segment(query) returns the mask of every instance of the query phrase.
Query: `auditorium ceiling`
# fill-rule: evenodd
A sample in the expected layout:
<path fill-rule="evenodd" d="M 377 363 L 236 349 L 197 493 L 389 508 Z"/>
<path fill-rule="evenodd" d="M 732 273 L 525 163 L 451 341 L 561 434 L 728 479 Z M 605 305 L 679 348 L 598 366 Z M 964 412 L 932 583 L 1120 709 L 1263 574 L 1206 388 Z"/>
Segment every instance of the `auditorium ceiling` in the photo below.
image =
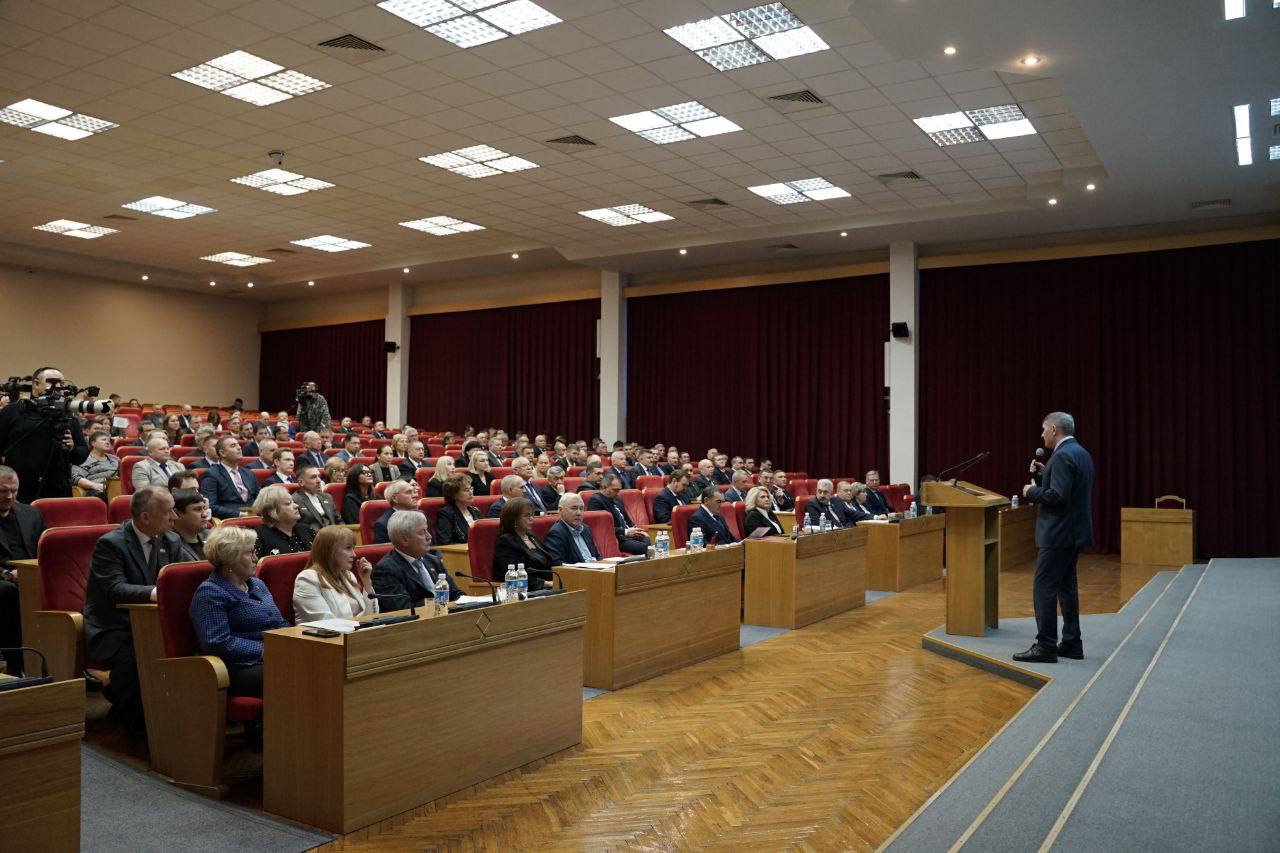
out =
<path fill-rule="evenodd" d="M 421 280 L 572 262 L 629 272 L 875 250 L 895 239 L 940 244 L 1153 224 L 1274 221 L 1280 198 L 1280 116 L 1280 74 L 1275 61 L 1280 15 L 1269 0 L 1247 0 L 1245 18 L 1224 21 L 1222 3 L 1193 0 L 1026 2 L 983 0 L 794 0 L 762 6 L 749 0 L 256 0 L 6 0 L 0 6 L 0 108 L 0 218 L 0 260 L 194 290 L 216 279 L 227 293 L 255 281 L 254 298 L 285 298 L 316 279 L 350 285 L 386 281 L 407 266 Z M 1251 104 L 1249 165 L 1238 164 L 1237 104 Z M 1192 207 L 1221 198 L 1231 206 Z"/>

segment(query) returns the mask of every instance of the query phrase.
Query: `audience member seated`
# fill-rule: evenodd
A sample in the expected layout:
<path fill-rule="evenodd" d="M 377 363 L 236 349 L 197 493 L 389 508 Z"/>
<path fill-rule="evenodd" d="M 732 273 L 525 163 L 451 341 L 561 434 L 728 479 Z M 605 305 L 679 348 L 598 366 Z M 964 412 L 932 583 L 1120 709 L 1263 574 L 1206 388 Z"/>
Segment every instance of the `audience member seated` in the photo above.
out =
<path fill-rule="evenodd" d="M 774 470 L 773 475 L 773 484 L 771 490 L 771 495 L 778 511 L 793 511 L 795 507 L 795 498 L 786 491 L 787 482 L 786 473 L 781 470 Z"/>
<path fill-rule="evenodd" d="M 655 497 L 653 503 L 653 522 L 661 524 L 670 524 L 674 508 L 689 503 L 687 496 L 690 480 L 688 472 L 678 468 L 670 475 L 668 483 Z"/>
<path fill-rule="evenodd" d="M 296 623 L 329 619 L 353 619 L 378 614 L 379 608 L 372 581 L 373 568 L 366 559 L 355 555 L 355 534 L 346 527 L 331 526 L 320 530 L 314 541 L 307 566 L 295 579 L 292 601 Z"/>
<path fill-rule="evenodd" d="M 247 422 L 241 432 L 242 436 L 241 441 L 242 451 L 245 457 L 259 457 L 261 453 L 261 445 L 265 442 L 270 440 L 270 432 L 268 427 L 262 423 Z"/>
<path fill-rule="evenodd" d="M 228 676 L 227 695 L 263 697 L 263 631 L 288 627 L 264 581 L 255 576 L 255 538 L 252 531 L 236 527 L 219 527 L 211 533 L 205 545 L 206 557 L 213 567 L 208 578 L 197 588 L 190 605 L 189 614 L 199 649 L 205 654 L 219 657 L 226 665 Z"/>
<path fill-rule="evenodd" d="M 574 492 L 561 497 L 558 509 L 560 518 L 549 530 L 545 539 L 544 547 L 551 559 L 553 565 L 562 565 L 599 560 L 601 556 L 590 529 L 583 521 L 584 506 L 582 497 Z"/>
<path fill-rule="evenodd" d="M 98 539 L 91 557 L 85 596 L 84 635 L 87 657 L 107 664 L 111 676 L 103 694 L 112 704 L 112 715 L 133 735 L 141 734 L 145 727 L 139 680 L 129 615 L 120 605 L 155 602 L 155 582 L 160 569 L 169 563 L 186 560 L 180 537 L 173 533 L 174 499 L 167 489 L 157 486 L 145 486 L 133 494 L 130 505 L 131 519 Z"/>
<path fill-rule="evenodd" d="M 391 446 L 393 451 L 393 455 L 402 458 L 407 457 L 408 445 L 408 437 L 404 432 L 396 434 L 393 438 Z"/>
<path fill-rule="evenodd" d="M 108 431 L 100 430 L 90 433 L 88 439 L 89 453 L 83 462 L 71 466 L 70 482 L 84 491 L 86 495 L 99 497 L 105 501 L 108 499 L 108 481 L 117 475 L 121 460 L 111 453 L 112 440 Z"/>
<path fill-rule="evenodd" d="M 819 479 L 817 483 L 816 494 L 806 503 L 805 516 L 805 523 L 814 527 L 819 527 L 824 517 L 833 529 L 844 526 L 842 517 L 838 512 L 832 501 L 834 487 L 832 481 L 828 479 Z"/>
<path fill-rule="evenodd" d="M 200 477 L 193 471 L 184 469 L 171 475 L 167 484 L 168 490 L 172 493 L 182 489 L 190 489 L 198 492 L 200 488 Z"/>
<path fill-rule="evenodd" d="M 342 509 L 342 519 L 344 524 L 358 524 L 361 505 L 372 498 L 373 476 L 371 468 L 361 463 L 357 463 L 348 469 Z"/>
<path fill-rule="evenodd" d="M 252 470 L 275 470 L 275 457 L 278 446 L 277 442 L 268 438 L 257 442 L 257 458 L 250 462 L 246 467 Z"/>
<path fill-rule="evenodd" d="M 884 495 L 879 490 L 881 483 L 879 471 L 869 470 L 866 474 L 865 484 L 867 489 L 866 508 L 876 515 L 888 515 L 894 512 Z"/>
<path fill-rule="evenodd" d="M 323 444 L 320 434 L 314 430 L 304 433 L 301 439 L 304 445 L 304 449 L 296 454 L 295 463 L 299 468 L 305 463 L 322 469 L 326 459 L 323 450 Z"/>
<path fill-rule="evenodd" d="M 410 511 L 417 512 L 420 493 L 416 481 L 410 480 L 399 480 L 390 484 L 386 489 L 383 496 L 389 503 L 389 508 L 374 522 L 374 544 L 385 544 L 391 542 L 387 525 L 392 515 L 398 511 Z"/>
<path fill-rule="evenodd" d="M 195 470 L 211 468 L 217 466 L 219 462 L 217 451 L 218 436 L 214 431 L 205 429 L 197 433 L 196 444 L 203 452 L 203 456 L 195 462 L 187 465 L 190 469 Z"/>
<path fill-rule="evenodd" d="M 611 513 L 614 521 L 615 534 L 620 551 L 625 554 L 637 555 L 647 553 L 650 543 L 644 529 L 634 524 L 618 496 L 622 489 L 623 484 L 620 478 L 611 470 L 602 475 L 600 490 L 591 495 L 586 509 L 593 511 L 603 511 Z"/>
<path fill-rule="evenodd" d="M 425 447 L 423 442 L 415 440 L 408 445 L 407 456 L 399 463 L 399 474 L 402 479 L 416 479 L 417 471 L 424 466 L 425 452 Z"/>
<path fill-rule="evenodd" d="M 865 484 L 856 482 L 851 484 L 849 492 L 853 501 L 852 506 L 855 523 L 859 521 L 874 520 L 884 520 L 888 519 L 888 514 L 876 514 L 868 507 L 869 491 Z"/>
<path fill-rule="evenodd" d="M 293 494 L 293 499 L 298 508 L 300 516 L 299 524 L 310 527 L 313 541 L 319 531 L 326 526 L 340 524 L 340 518 L 332 497 L 324 491 L 324 483 L 319 469 L 306 463 L 297 475 L 300 488 Z"/>
<path fill-rule="evenodd" d="M 773 503 L 766 488 L 757 485 L 748 491 L 745 503 L 747 508 L 742 532 L 744 537 L 749 536 L 758 528 L 766 528 L 769 536 L 783 535 L 784 531 L 773 508 Z"/>
<path fill-rule="evenodd" d="M 750 488 L 750 475 L 745 470 L 739 469 L 734 469 L 731 476 L 731 487 L 725 491 L 725 500 L 728 502 L 745 501 L 748 492 Z"/>
<path fill-rule="evenodd" d="M 432 540 L 425 515 L 418 511 L 394 511 L 385 525 L 393 548 L 373 569 L 373 586 L 383 612 L 402 610 L 421 606 L 434 597 L 434 588 L 438 578 L 443 574 L 450 588 L 450 600 L 455 601 L 463 594 L 445 569 L 439 556 L 431 552 Z"/>
<path fill-rule="evenodd" d="M 542 492 L 533 482 L 536 471 L 534 463 L 527 458 L 521 457 L 512 461 L 513 473 L 521 479 L 521 496 L 530 502 L 535 514 L 540 516 L 546 514 L 547 508 L 542 496 Z"/>
<path fill-rule="evenodd" d="M 347 471 L 347 463 L 336 455 L 328 458 L 324 466 L 322 474 L 322 478 L 325 484 L 345 483 Z"/>
<path fill-rule="evenodd" d="M 181 488 L 173 491 L 175 519 L 174 524 L 174 531 L 181 540 L 185 552 L 180 561 L 205 561 L 204 548 L 208 533 L 207 528 L 212 517 L 208 502 L 198 490 Z"/>
<path fill-rule="evenodd" d="M 471 477 L 456 473 L 446 482 L 443 492 L 445 503 L 437 517 L 437 540 L 440 545 L 467 543 L 470 527 L 481 517 L 479 511 L 470 505 L 474 495 Z"/>
<path fill-rule="evenodd" d="M 426 482 L 425 497 L 443 497 L 443 487 L 448 478 L 454 474 L 456 464 L 453 458 L 443 454 L 436 461 L 433 476 Z"/>
<path fill-rule="evenodd" d="M 170 444 L 163 438 L 156 437 L 148 440 L 146 444 L 147 458 L 134 465 L 131 474 L 131 483 L 135 491 L 149 485 L 165 487 L 168 483 L 169 477 L 180 470 L 186 470 L 179 464 L 170 460 Z"/>
<path fill-rule="evenodd" d="M 731 484 L 732 478 L 732 470 L 728 466 L 728 457 L 724 454 L 717 454 L 713 460 L 712 482 L 717 485 L 727 485 Z"/>
<path fill-rule="evenodd" d="M 210 469 L 200 482 L 200 490 L 209 503 L 213 516 L 220 519 L 239 517 L 243 508 L 252 504 L 261 488 L 253 472 L 240 467 L 241 451 L 238 439 L 229 434 L 225 434 L 216 440 L 216 452 L 219 457 L 219 464 Z"/>
<path fill-rule="evenodd" d="M 620 449 L 612 453 L 610 459 L 610 467 L 603 473 L 613 473 L 618 477 L 621 484 L 621 488 L 629 489 L 635 487 L 635 475 L 625 467 L 627 462 L 626 453 Z"/>
<path fill-rule="evenodd" d="M 583 481 L 578 487 L 576 491 L 579 493 L 599 490 L 602 479 L 603 472 L 599 462 L 589 462 L 583 474 Z"/>
<path fill-rule="evenodd" d="M 371 437 L 375 439 L 391 439 L 391 434 L 386 430 L 385 421 L 378 421 L 374 422 L 371 434 Z"/>
<path fill-rule="evenodd" d="M 342 449 L 332 457 L 338 459 L 347 464 L 361 455 L 360 440 L 358 435 L 353 432 L 349 432 L 343 435 Z"/>
<path fill-rule="evenodd" d="M 544 453 L 536 457 L 534 461 L 534 478 L 546 479 L 550 470 L 554 463 L 549 455 Z"/>
<path fill-rule="evenodd" d="M 45 528 L 41 514 L 31 506 L 17 501 L 20 485 L 18 473 L 11 467 L 0 465 L 0 648 L 15 648 L 22 645 L 18 588 L 16 578 L 9 565 L 14 560 L 34 559 L 37 555 L 38 542 Z M 23 671 L 23 654 L 19 651 L 3 653 L 9 675 L 13 675 Z"/>
<path fill-rule="evenodd" d="M 192 406 L 189 404 L 183 404 L 181 408 L 181 413 L 177 415 L 182 433 L 187 434 L 193 434 L 195 427 Z"/>
<path fill-rule="evenodd" d="M 554 465 L 547 471 L 547 484 L 542 487 L 541 494 L 544 504 L 549 512 L 555 512 L 558 508 L 559 502 L 565 491 L 565 469 L 558 465 Z"/>
<path fill-rule="evenodd" d="M 378 450 L 375 462 L 371 469 L 375 483 L 384 482 L 390 482 L 400 479 L 400 472 L 397 464 L 393 461 L 394 451 L 391 445 L 383 445 Z"/>
<path fill-rule="evenodd" d="M 487 452 L 480 447 L 471 452 L 467 473 L 471 481 L 473 494 L 486 495 L 490 494 L 490 486 L 495 478 L 490 469 L 491 467 Z"/>
<path fill-rule="evenodd" d="M 286 440 L 291 439 L 295 436 L 297 428 L 290 422 L 288 411 L 279 411 L 276 416 L 276 424 L 274 428 L 278 435 L 282 429 L 286 434 Z"/>
<path fill-rule="evenodd" d="M 691 487 L 693 495 L 701 495 L 709 487 L 716 484 L 715 477 L 716 470 L 713 463 L 707 459 L 701 459 L 697 464 L 697 474 L 691 482 Z"/>
<path fill-rule="evenodd" d="M 266 479 L 262 485 L 266 486 L 297 482 L 294 472 L 295 468 L 295 457 L 293 451 L 288 448 L 280 448 L 275 452 L 274 468 L 276 472 Z"/>
<path fill-rule="evenodd" d="M 162 428 L 169 443 L 175 445 L 180 444 L 182 436 L 190 433 L 190 429 L 184 429 L 179 415 L 175 414 L 170 414 L 164 418 Z"/>
<path fill-rule="evenodd" d="M 501 482 L 501 491 L 499 499 L 490 505 L 487 515 L 490 518 L 499 518 L 507 501 L 522 496 L 524 481 L 515 474 L 505 475 Z"/>
<path fill-rule="evenodd" d="M 658 465 L 664 475 L 670 475 L 680 467 L 680 455 L 678 450 L 674 446 L 666 453 L 666 460 L 665 464 Z"/>
<path fill-rule="evenodd" d="M 694 529 L 702 529 L 703 545 L 727 545 L 738 541 L 720 514 L 719 509 L 724 502 L 723 494 L 717 485 L 707 487 L 701 494 L 701 507 L 689 517 L 688 532 L 691 536 Z"/>
<path fill-rule="evenodd" d="M 527 499 L 520 497 L 507 502 L 502 512 L 499 525 L 499 534 L 495 543 L 493 577 L 498 580 L 505 576 L 507 566 L 523 564 L 529 576 L 529 590 L 534 591 L 552 586 L 552 560 L 544 545 L 532 531 L 533 506 Z"/>
<path fill-rule="evenodd" d="M 259 493 L 254 505 L 254 513 L 263 518 L 263 524 L 256 528 L 257 538 L 257 552 L 259 557 L 309 551 L 314 534 L 309 526 L 300 523 L 300 512 L 288 490 L 277 484 L 265 487 Z"/>

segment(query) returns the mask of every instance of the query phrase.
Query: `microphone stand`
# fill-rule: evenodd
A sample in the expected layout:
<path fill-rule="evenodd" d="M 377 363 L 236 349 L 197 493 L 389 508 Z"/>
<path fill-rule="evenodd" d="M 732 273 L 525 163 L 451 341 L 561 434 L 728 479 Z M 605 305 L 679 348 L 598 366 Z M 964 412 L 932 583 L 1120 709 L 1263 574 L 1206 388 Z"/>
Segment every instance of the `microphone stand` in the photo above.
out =
<path fill-rule="evenodd" d="M 464 578 L 481 582 L 487 584 L 491 590 L 492 603 L 498 603 L 497 588 L 497 584 L 488 579 L 479 577 L 459 571 L 454 572 L 455 577 Z"/>
<path fill-rule="evenodd" d="M 990 454 L 990 450 L 984 450 L 972 458 L 942 471 L 937 475 L 940 480 L 944 479 L 944 474 L 952 474 L 951 478 L 953 485 L 959 474 L 987 458 Z"/>

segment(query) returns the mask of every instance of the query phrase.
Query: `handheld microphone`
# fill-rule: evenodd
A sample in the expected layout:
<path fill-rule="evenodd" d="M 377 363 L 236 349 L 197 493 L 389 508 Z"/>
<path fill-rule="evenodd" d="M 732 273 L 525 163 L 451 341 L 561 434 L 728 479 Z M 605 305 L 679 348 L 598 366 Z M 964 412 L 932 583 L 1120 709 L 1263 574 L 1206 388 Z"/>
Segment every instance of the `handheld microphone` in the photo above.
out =
<path fill-rule="evenodd" d="M 1046 454 L 1044 447 L 1037 447 L 1034 454 L 1035 460 L 1043 460 Z M 1035 472 L 1033 469 L 1032 478 L 1035 483 L 1040 484 L 1041 480 L 1041 475 L 1043 471 L 1043 466 L 1040 472 Z"/>
<path fill-rule="evenodd" d="M 497 584 L 488 579 L 479 577 L 459 571 L 454 572 L 455 577 L 464 578 L 481 582 L 486 584 L 490 587 L 492 600 L 494 603 L 498 603 L 497 588 Z"/>

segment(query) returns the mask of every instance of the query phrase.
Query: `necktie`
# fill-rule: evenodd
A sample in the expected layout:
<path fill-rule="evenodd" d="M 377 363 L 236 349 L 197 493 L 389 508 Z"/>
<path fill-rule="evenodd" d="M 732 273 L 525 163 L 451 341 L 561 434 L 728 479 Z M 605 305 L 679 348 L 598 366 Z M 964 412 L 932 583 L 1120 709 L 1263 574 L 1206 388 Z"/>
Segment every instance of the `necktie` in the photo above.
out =
<path fill-rule="evenodd" d="M 241 501 L 247 501 L 248 495 L 248 491 L 241 478 L 237 472 L 227 466 L 227 473 L 236 489 Z"/>
<path fill-rule="evenodd" d="M 545 512 L 545 505 L 538 490 L 534 487 L 532 483 L 526 483 L 525 487 L 526 493 L 539 512 Z"/>
<path fill-rule="evenodd" d="M 429 589 L 433 589 L 434 583 L 422 559 L 418 559 L 414 561 L 413 565 L 418 572 L 424 586 Z"/>
<path fill-rule="evenodd" d="M 149 584 L 154 584 L 158 575 L 160 568 L 160 541 L 158 537 L 153 537 L 149 540 L 150 556 L 149 554 L 147 569 L 148 575 L 147 579 Z"/>

